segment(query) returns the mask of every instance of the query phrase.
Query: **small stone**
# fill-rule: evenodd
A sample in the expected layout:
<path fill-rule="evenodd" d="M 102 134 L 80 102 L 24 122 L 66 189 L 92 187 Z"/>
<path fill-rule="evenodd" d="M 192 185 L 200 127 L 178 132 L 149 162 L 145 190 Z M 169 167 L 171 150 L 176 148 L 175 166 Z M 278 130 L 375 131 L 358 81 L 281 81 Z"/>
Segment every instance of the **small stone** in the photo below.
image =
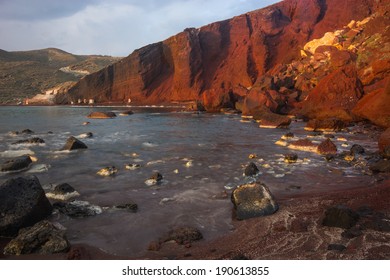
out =
<path fill-rule="evenodd" d="M 77 218 L 81 217 L 94 216 L 102 213 L 103 211 L 101 207 L 96 205 L 92 205 L 88 202 L 87 201 L 83 201 L 75 200 L 76 201 L 68 202 L 69 203 L 61 202 L 57 202 L 53 204 L 53 207 L 57 209 L 62 213 L 68 216 Z"/>
<path fill-rule="evenodd" d="M 134 112 L 130 110 L 125 111 L 121 112 L 118 114 L 121 116 L 128 116 L 134 114 Z"/>
<path fill-rule="evenodd" d="M 355 227 L 348 229 L 344 231 L 341 235 L 343 235 L 341 236 L 348 239 L 352 239 L 360 236 L 364 233 L 361 230 Z"/>
<path fill-rule="evenodd" d="M 93 137 L 93 133 L 92 132 L 88 132 L 86 133 L 81 134 L 77 137 L 84 139 L 88 138 L 92 138 Z"/>
<path fill-rule="evenodd" d="M 296 163 L 298 159 L 298 155 L 296 154 L 287 154 L 286 156 L 285 154 L 284 161 L 284 162 L 289 163 Z"/>
<path fill-rule="evenodd" d="M 344 160 L 348 162 L 354 161 L 355 159 L 355 155 L 353 154 L 347 154 L 344 156 Z"/>
<path fill-rule="evenodd" d="M 255 154 L 250 154 L 248 157 L 249 159 L 253 159 L 257 158 L 257 155 Z"/>
<path fill-rule="evenodd" d="M 354 226 L 357 222 L 359 218 L 358 214 L 352 210 L 344 206 L 339 205 L 339 206 L 332 207 L 326 210 L 325 214 L 325 218 L 323 219 L 322 224 L 324 226 L 341 228 L 348 229 Z"/>
<path fill-rule="evenodd" d="M 115 118 L 116 116 L 116 114 L 112 112 L 94 112 L 90 113 L 87 117 L 89 118 L 96 119 L 106 119 Z"/>
<path fill-rule="evenodd" d="M 350 152 L 351 154 L 355 155 L 360 154 L 364 154 L 365 152 L 365 150 L 361 145 L 355 144 L 351 147 Z"/>
<path fill-rule="evenodd" d="M 245 168 L 244 173 L 244 175 L 249 177 L 250 176 L 256 176 L 254 175 L 258 174 L 259 170 L 256 165 L 256 164 L 252 162 Z"/>
<path fill-rule="evenodd" d="M 83 125 L 89 125 L 91 123 L 89 122 L 83 122 Z"/>
<path fill-rule="evenodd" d="M 53 191 L 46 193 L 46 197 L 52 199 L 65 201 L 78 196 L 80 195 L 73 187 L 66 183 L 65 183 L 55 186 L 55 187 L 53 190 Z"/>
<path fill-rule="evenodd" d="M 163 177 L 159 172 L 155 172 L 150 178 L 145 181 L 145 184 L 149 186 L 151 186 L 161 183 L 162 179 L 163 181 Z"/>
<path fill-rule="evenodd" d="M 339 244 L 329 244 L 328 246 L 328 250 L 337 251 L 343 251 L 347 248 L 343 245 Z"/>
<path fill-rule="evenodd" d="M 104 176 L 111 176 L 115 175 L 118 171 L 118 169 L 114 166 L 110 166 L 112 167 L 107 167 L 103 168 L 96 173 L 97 175 Z"/>
<path fill-rule="evenodd" d="M 195 241 L 197 241 L 203 239 L 203 236 L 201 232 L 197 229 L 193 227 L 178 227 L 180 228 L 176 228 L 168 233 L 167 237 L 162 239 L 162 242 L 167 242 L 173 240 L 177 243 L 181 245 L 184 245 L 189 244 Z"/>
<path fill-rule="evenodd" d="M 14 145 L 25 144 L 34 145 L 43 144 L 46 142 L 42 139 L 37 137 L 33 137 L 33 138 L 21 140 L 17 141 L 11 144 Z"/>
<path fill-rule="evenodd" d="M 115 206 L 115 208 L 120 209 L 124 209 L 129 211 L 130 212 L 136 213 L 138 210 L 138 205 L 135 203 L 132 202 L 128 203 Z"/>
<path fill-rule="evenodd" d="M 286 134 L 281 137 L 282 140 L 285 140 L 290 139 L 294 137 L 294 133 L 290 132 Z"/>
<path fill-rule="evenodd" d="M 329 154 L 325 155 L 326 162 L 327 161 L 329 162 L 335 159 L 335 155 Z"/>
<path fill-rule="evenodd" d="M 20 132 L 23 134 L 32 134 L 35 132 L 29 129 L 25 129 Z"/>
<path fill-rule="evenodd" d="M 125 164 L 125 168 L 128 170 L 135 170 L 140 168 L 142 166 L 139 164 L 132 163 L 130 164 Z"/>
<path fill-rule="evenodd" d="M 317 152 L 322 155 L 335 154 L 337 154 L 337 148 L 335 144 L 328 138 L 322 142 L 317 148 Z"/>

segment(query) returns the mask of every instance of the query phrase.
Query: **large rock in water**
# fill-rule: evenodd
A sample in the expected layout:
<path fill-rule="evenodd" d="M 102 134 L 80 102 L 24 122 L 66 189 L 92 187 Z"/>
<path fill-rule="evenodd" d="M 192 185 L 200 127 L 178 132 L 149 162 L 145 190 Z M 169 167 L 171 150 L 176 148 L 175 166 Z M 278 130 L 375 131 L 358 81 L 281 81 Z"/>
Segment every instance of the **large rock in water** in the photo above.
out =
<path fill-rule="evenodd" d="M 320 143 L 318 147 L 317 148 L 317 152 L 322 155 L 338 154 L 337 153 L 337 147 L 328 137 L 327 139 Z"/>
<path fill-rule="evenodd" d="M 87 149 L 88 147 L 82 142 L 76 138 L 72 136 L 68 138 L 64 146 L 61 150 L 67 150 L 69 151 L 79 149 Z"/>
<path fill-rule="evenodd" d="M 26 155 L 24 156 L 23 156 L 5 161 L 2 165 L 1 163 L 0 170 L 2 172 L 13 172 L 22 171 L 29 168 L 32 162 L 31 158 L 27 155 Z"/>
<path fill-rule="evenodd" d="M 234 205 L 237 220 L 242 220 L 254 217 L 269 215 L 275 213 L 278 209 L 278 205 L 273 196 L 267 187 L 263 184 L 256 182 L 257 183 L 245 184 L 240 186 L 235 189 L 232 193 L 231 199 Z"/>
<path fill-rule="evenodd" d="M 106 119 L 115 118 L 116 116 L 117 115 L 113 112 L 94 112 L 90 113 L 87 117 L 89 118 L 96 119 Z"/>
<path fill-rule="evenodd" d="M 48 254 L 64 252 L 68 250 L 70 246 L 68 241 L 65 236 L 64 231 L 57 228 L 51 223 L 46 220 L 42 220 L 44 221 L 39 222 L 33 226 L 20 230 L 18 236 L 14 239 L 10 241 L 4 249 L 4 255 L 12 255 L 31 254 L 35 253 L 40 254 Z"/>
<path fill-rule="evenodd" d="M 34 176 L 24 178 L 21 177 L 8 180 L 0 186 L 0 236 L 14 236 L 21 228 L 33 225 L 35 223 L 51 215 L 52 211 L 52 207 L 45 195 L 45 193 L 40 184 L 39 180 Z"/>

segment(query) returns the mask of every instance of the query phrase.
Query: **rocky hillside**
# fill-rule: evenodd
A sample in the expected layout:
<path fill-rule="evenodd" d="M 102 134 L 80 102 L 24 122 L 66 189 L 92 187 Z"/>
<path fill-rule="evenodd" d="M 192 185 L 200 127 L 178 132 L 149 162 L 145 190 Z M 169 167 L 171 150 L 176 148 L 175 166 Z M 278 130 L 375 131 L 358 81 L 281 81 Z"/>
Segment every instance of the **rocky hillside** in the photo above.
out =
<path fill-rule="evenodd" d="M 119 60 L 119 58 L 104 56 L 95 56 L 97 55 L 86 56 L 74 55 L 58 49 L 50 48 L 48 49 L 30 51 L 8 52 L 0 49 L 0 104 L 14 104 L 27 97 L 31 97 L 38 93 L 44 92 L 63 83 L 72 81 L 75 82 L 85 75 L 95 72 Z"/>
<path fill-rule="evenodd" d="M 126 102 L 130 97 L 133 103 L 144 104 L 157 104 L 175 102 L 195 101 L 207 110 L 214 111 L 224 107 L 233 107 L 246 111 L 266 106 L 276 113 L 289 113 L 294 110 L 309 117 L 327 117 L 333 114 L 315 115 L 322 108 L 311 106 L 322 99 L 322 92 L 331 90 L 333 81 L 339 81 L 339 75 L 349 82 L 337 88 L 335 95 L 347 89 L 345 95 L 334 97 L 346 106 L 347 111 L 334 114 L 346 120 L 354 119 L 358 116 L 368 118 L 360 107 L 354 108 L 358 101 L 364 97 L 364 102 L 375 102 L 366 94 L 386 83 L 382 80 L 387 76 L 389 59 L 388 44 L 388 1 L 374 0 L 286 0 L 274 5 L 223 21 L 214 23 L 197 29 L 191 27 L 164 41 L 137 50 L 121 61 L 83 79 L 70 90 L 72 100 L 83 98 L 93 98 L 97 102 Z M 304 47 L 308 42 L 323 37 L 326 32 L 335 32 L 341 29 L 339 33 L 332 35 L 333 41 L 321 44 L 332 48 L 323 47 L 317 50 L 312 47 Z M 371 16 L 370 24 L 363 20 Z M 362 21 L 359 25 L 353 25 L 353 21 L 357 22 Z"/>

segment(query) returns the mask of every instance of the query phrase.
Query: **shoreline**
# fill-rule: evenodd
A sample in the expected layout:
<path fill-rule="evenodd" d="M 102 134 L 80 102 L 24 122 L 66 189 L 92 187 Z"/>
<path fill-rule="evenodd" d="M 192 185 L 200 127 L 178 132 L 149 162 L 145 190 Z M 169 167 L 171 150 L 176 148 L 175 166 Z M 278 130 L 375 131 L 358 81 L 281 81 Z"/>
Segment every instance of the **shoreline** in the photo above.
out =
<path fill-rule="evenodd" d="M 321 222 L 327 208 L 338 205 L 343 205 L 355 210 L 362 207 L 372 210 L 374 216 L 390 218 L 390 179 L 388 178 L 372 186 L 364 188 L 335 191 L 328 194 L 314 194 L 278 200 L 280 208 L 275 214 L 241 221 L 233 220 L 234 229 L 229 233 L 211 240 L 203 240 L 186 245 L 180 245 L 173 242 L 164 243 L 158 251 L 148 251 L 146 247 L 144 254 L 136 257 L 113 255 L 86 244 L 71 244 L 70 250 L 66 253 L 43 255 L 36 254 L 15 256 L 6 256 L 2 254 L 3 249 L 7 242 L 4 238 L 0 240 L 0 259 L 11 260 L 65 260 L 69 259 L 92 260 L 134 260 L 151 259 L 156 260 L 173 259 L 192 260 L 245 259 L 290 260 L 307 259 L 344 259 L 357 260 L 390 259 L 390 229 L 386 227 L 378 230 L 371 222 L 370 217 L 361 218 L 362 235 L 351 239 L 341 237 L 345 229 L 322 226 Z M 344 245 L 346 249 L 342 251 L 329 250 L 328 246 L 335 243 Z"/>

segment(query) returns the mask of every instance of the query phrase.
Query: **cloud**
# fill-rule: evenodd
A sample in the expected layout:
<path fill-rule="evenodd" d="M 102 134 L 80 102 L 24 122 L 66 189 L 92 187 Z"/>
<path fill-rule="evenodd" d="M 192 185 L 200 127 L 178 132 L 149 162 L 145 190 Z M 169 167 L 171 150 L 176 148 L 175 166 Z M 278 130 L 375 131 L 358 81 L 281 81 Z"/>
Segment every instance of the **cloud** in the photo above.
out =
<path fill-rule="evenodd" d="M 154 42 L 162 40 L 179 32 L 188 27 L 199 27 L 212 22 L 228 18 L 277 2 L 276 0 L 263 1 L 253 0 L 153 0 L 113 0 L 109 1 L 97 0 L 78 1 L 74 0 L 61 1 L 45 0 L 0 0 L 0 48 L 8 50 L 36 49 L 50 47 L 56 47 L 77 54 L 103 54 L 123 56 L 127 55 L 135 49 Z"/>

